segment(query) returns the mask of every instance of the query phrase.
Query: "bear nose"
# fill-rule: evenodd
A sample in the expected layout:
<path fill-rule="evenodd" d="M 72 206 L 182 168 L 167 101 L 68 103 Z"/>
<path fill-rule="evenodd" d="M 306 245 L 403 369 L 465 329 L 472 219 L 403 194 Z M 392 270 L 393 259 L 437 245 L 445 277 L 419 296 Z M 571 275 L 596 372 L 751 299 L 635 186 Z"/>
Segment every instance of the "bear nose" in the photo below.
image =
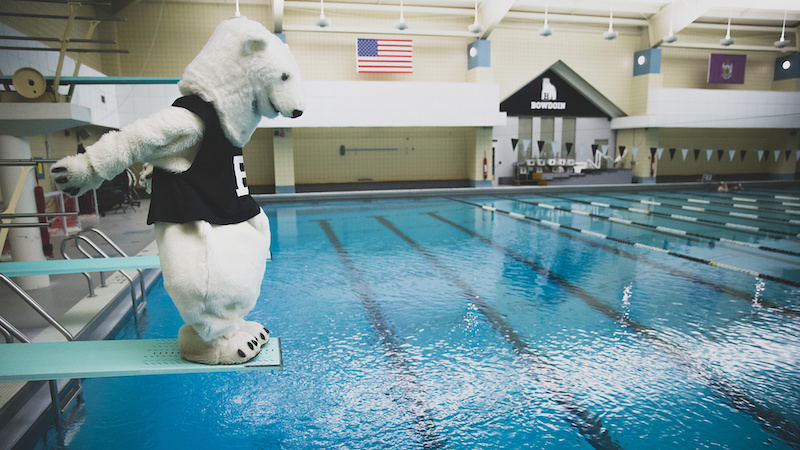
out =
<path fill-rule="evenodd" d="M 292 118 L 296 118 L 301 116 L 303 113 L 303 111 L 299 110 L 294 110 L 292 113 Z"/>

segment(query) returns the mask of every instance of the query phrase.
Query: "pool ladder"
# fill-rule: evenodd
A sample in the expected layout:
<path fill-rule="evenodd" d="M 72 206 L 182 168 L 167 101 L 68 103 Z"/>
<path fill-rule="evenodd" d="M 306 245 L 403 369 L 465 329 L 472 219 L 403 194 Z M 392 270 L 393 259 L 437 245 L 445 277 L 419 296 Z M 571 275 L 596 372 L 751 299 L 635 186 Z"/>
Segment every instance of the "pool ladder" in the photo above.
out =
<path fill-rule="evenodd" d="M 64 240 L 61 245 L 61 253 L 63 258 L 68 260 L 73 258 L 70 258 L 67 252 L 68 243 L 74 240 L 75 246 L 82 255 L 86 258 L 94 258 L 88 251 L 81 246 L 81 242 L 85 242 L 88 245 L 102 258 L 110 258 L 110 256 L 105 252 L 93 241 L 86 236 L 86 234 L 93 233 L 102 238 L 120 257 L 129 257 L 126 253 L 104 233 L 96 228 L 87 228 L 75 235 L 69 237 Z M 141 269 L 137 269 L 141 296 L 141 300 L 137 305 L 134 280 L 122 270 L 118 271 L 128 280 L 131 292 L 132 308 L 134 320 L 138 322 L 138 317 L 146 305 L 146 297 L 144 279 L 143 273 Z M 89 288 L 89 297 L 95 296 L 93 279 L 89 273 L 83 272 L 82 274 L 87 280 Z M 100 272 L 101 287 L 107 287 L 105 272 Z"/>

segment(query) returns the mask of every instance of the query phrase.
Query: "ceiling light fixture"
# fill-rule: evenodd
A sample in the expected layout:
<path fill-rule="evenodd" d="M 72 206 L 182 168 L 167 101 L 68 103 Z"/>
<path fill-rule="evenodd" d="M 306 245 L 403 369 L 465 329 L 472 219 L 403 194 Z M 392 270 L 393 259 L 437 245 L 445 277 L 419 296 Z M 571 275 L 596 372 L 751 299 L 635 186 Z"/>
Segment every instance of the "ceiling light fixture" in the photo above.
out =
<path fill-rule="evenodd" d="M 774 47 L 778 48 L 782 48 L 786 47 L 789 43 L 789 41 L 785 39 L 785 26 L 787 11 L 785 10 L 780 40 L 774 42 Z"/>
<path fill-rule="evenodd" d="M 395 27 L 396 28 L 401 31 L 407 29 L 409 26 L 408 22 L 405 21 L 403 13 L 403 0 L 401 0 L 400 3 L 400 18 L 398 22 L 396 22 Z"/>
<path fill-rule="evenodd" d="M 613 7 L 611 10 L 610 16 L 609 27 L 608 31 L 604 32 L 603 34 L 603 38 L 607 40 L 612 40 L 618 37 L 618 32 L 613 30 Z"/>
<path fill-rule="evenodd" d="M 677 41 L 678 37 L 674 34 L 673 30 L 674 12 L 674 1 L 670 3 L 670 22 L 669 35 L 664 37 L 663 38 L 663 42 L 668 43 L 672 43 Z"/>
<path fill-rule="evenodd" d="M 735 39 L 731 39 L 730 32 L 731 16 L 729 12 L 729 17 L 728 21 L 726 37 L 725 38 L 720 40 L 720 44 L 724 46 L 729 46 L 735 43 Z"/>
<path fill-rule="evenodd" d="M 325 17 L 324 12 L 324 0 L 321 0 L 321 9 L 320 16 L 315 22 L 317 26 L 323 28 L 331 25 L 331 21 L 330 19 Z"/>
<path fill-rule="evenodd" d="M 549 27 L 548 22 L 548 5 L 546 5 L 545 10 L 544 26 L 539 31 L 539 35 L 545 37 L 552 35 L 553 31 L 553 29 Z"/>
<path fill-rule="evenodd" d="M 478 21 L 478 4 L 477 0 L 475 0 L 475 14 L 474 23 L 468 26 L 468 31 L 469 31 L 476 34 L 480 33 L 483 29 L 483 27 Z"/>

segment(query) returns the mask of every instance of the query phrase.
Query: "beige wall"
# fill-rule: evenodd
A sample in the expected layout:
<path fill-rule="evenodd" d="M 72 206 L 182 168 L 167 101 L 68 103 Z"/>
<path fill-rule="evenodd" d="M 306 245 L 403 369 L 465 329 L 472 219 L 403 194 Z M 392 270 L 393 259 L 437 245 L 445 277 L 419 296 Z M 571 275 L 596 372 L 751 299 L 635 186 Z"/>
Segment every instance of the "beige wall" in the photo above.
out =
<path fill-rule="evenodd" d="M 297 184 L 330 183 L 345 183 L 362 181 L 453 180 L 465 179 L 467 175 L 464 154 L 465 149 L 475 146 L 467 141 L 468 129 L 464 128 L 311 128 L 294 129 L 294 159 Z M 347 150 L 342 157 L 340 149 L 343 144 Z M 364 150 L 358 151 L 353 149 L 398 149 L 394 150 Z"/>

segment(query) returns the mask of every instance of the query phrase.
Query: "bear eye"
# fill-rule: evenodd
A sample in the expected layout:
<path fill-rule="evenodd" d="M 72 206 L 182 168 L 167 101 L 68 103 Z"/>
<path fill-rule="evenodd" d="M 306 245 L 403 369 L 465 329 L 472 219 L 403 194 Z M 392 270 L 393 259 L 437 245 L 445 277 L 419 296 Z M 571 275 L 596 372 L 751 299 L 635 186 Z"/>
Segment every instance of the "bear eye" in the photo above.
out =
<path fill-rule="evenodd" d="M 289 74 L 287 73 L 283 73 L 281 77 L 282 82 L 283 81 L 287 81 L 289 78 Z"/>

